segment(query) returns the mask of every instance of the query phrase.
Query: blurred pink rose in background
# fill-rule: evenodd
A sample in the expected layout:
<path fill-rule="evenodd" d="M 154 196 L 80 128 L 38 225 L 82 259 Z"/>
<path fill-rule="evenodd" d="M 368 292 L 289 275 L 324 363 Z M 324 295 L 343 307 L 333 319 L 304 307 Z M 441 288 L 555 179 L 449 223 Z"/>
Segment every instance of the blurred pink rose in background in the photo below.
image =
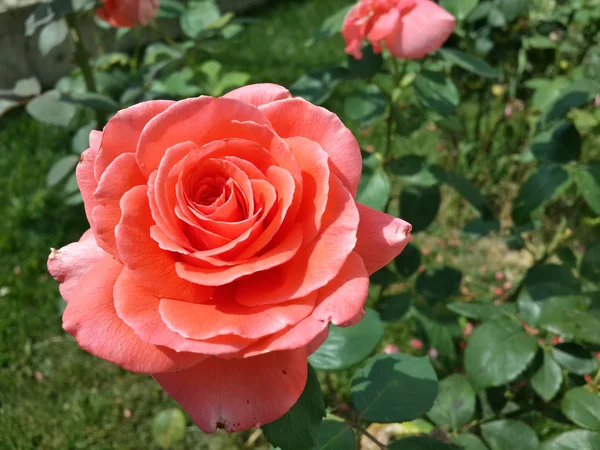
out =
<path fill-rule="evenodd" d="M 453 16 L 431 0 L 361 0 L 347 14 L 342 29 L 342 33 L 346 43 L 346 52 L 357 59 L 362 59 L 362 45 L 365 38 L 369 41 L 376 53 L 381 53 L 384 45 L 395 58 L 418 59 L 439 49 L 452 33 L 455 26 L 455 20 Z"/>
<path fill-rule="evenodd" d="M 102 0 L 103 6 L 95 11 L 99 17 L 115 27 L 133 27 L 137 25 L 144 25 L 150 22 L 156 15 L 159 9 L 159 0 Z"/>

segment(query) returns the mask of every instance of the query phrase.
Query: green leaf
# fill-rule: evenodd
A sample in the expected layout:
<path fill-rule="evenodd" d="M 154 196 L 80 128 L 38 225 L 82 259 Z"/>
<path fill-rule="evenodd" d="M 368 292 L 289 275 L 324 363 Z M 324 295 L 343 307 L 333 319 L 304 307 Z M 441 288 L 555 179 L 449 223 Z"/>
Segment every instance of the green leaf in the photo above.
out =
<path fill-rule="evenodd" d="M 399 293 L 401 294 L 384 295 L 379 301 L 376 306 L 376 308 L 379 313 L 382 320 L 388 322 L 393 322 L 401 320 L 408 314 L 415 300 L 411 294 L 405 293 Z"/>
<path fill-rule="evenodd" d="M 581 137 L 575 126 L 570 122 L 561 122 L 552 129 L 541 133 L 535 137 L 531 147 L 532 152 L 539 161 L 547 163 L 565 163 L 579 159 L 581 152 L 582 142 Z"/>
<path fill-rule="evenodd" d="M 556 249 L 556 254 L 564 264 L 571 267 L 575 267 L 577 263 L 577 260 L 574 253 L 569 247 L 565 246 L 561 246 Z"/>
<path fill-rule="evenodd" d="M 474 418 L 476 397 L 475 392 L 466 376 L 457 374 L 453 374 L 441 381 L 439 385 L 439 394 L 435 401 L 434 405 L 427 415 L 429 419 L 439 426 L 449 426 L 451 430 L 457 431 L 469 423 Z"/>
<path fill-rule="evenodd" d="M 432 186 L 438 184 L 438 179 L 430 170 L 430 168 L 426 158 L 418 155 L 408 155 L 398 159 L 396 159 L 387 164 L 387 168 L 400 180 L 405 183 L 426 186 Z"/>
<path fill-rule="evenodd" d="M 538 347 L 536 338 L 524 331 L 521 325 L 508 319 L 504 319 L 491 322 L 486 322 L 476 328 L 469 340 L 465 354 L 465 370 L 476 389 L 503 385 L 513 380 L 525 370 L 536 354 Z"/>
<path fill-rule="evenodd" d="M 600 280 L 600 241 L 595 244 L 586 250 L 582 259 L 580 268 L 580 272 L 582 276 L 592 281 L 596 281 Z"/>
<path fill-rule="evenodd" d="M 457 105 L 459 104 L 459 94 L 458 90 L 451 79 L 440 73 L 429 71 L 423 71 L 418 73 L 413 83 L 414 90 L 420 103 L 425 109 L 435 111 L 442 115 L 449 115 L 454 113 Z"/>
<path fill-rule="evenodd" d="M 596 431 L 600 431 L 600 395 L 585 388 L 581 387 L 576 387 L 568 391 L 564 396 L 561 405 L 562 412 L 573 422 L 581 427 L 590 429 Z"/>
<path fill-rule="evenodd" d="M 507 21 L 511 22 L 515 20 L 521 16 L 525 14 L 529 7 L 529 0 L 496 0 L 496 4 L 498 8 L 506 19 Z"/>
<path fill-rule="evenodd" d="M 185 434 L 186 420 L 184 413 L 179 409 L 174 408 L 160 411 L 155 417 L 152 424 L 152 432 L 155 441 L 159 447 L 166 449 L 174 448 L 175 445 L 183 440 Z"/>
<path fill-rule="evenodd" d="M 73 170 L 66 180 L 63 186 L 63 191 L 66 195 L 70 195 L 76 193 L 80 193 L 75 170 L 74 172 Z"/>
<path fill-rule="evenodd" d="M 106 112 L 114 112 L 119 110 L 119 105 L 111 98 L 103 94 L 88 92 L 83 93 L 63 94 L 62 93 L 61 100 L 65 102 L 89 107 L 96 110 Z"/>
<path fill-rule="evenodd" d="M 593 432 L 585 430 L 575 430 L 571 431 L 568 431 L 543 442 L 538 450 L 596 450 L 600 448 L 600 433 Z"/>
<path fill-rule="evenodd" d="M 562 370 L 552 355 L 549 351 L 544 351 L 544 361 L 542 367 L 535 373 L 531 379 L 531 384 L 533 388 L 544 401 L 549 402 L 559 391 L 562 380 Z"/>
<path fill-rule="evenodd" d="M 556 361 L 563 367 L 569 371 L 576 374 L 581 375 L 589 374 L 596 370 L 597 366 L 596 361 L 589 352 L 579 345 L 571 343 L 556 345 L 552 349 L 552 353 Z"/>
<path fill-rule="evenodd" d="M 366 308 L 366 314 L 358 324 L 348 327 L 339 327 L 332 325 L 330 326 L 328 338 L 309 358 L 309 362 L 318 370 L 341 370 L 349 368 L 361 362 L 371 354 L 383 336 L 384 331 L 382 323 L 377 312 L 370 308 Z"/>
<path fill-rule="evenodd" d="M 76 192 L 70 196 L 66 199 L 65 198 L 64 204 L 69 206 L 78 205 L 83 203 L 83 199 L 80 192 Z"/>
<path fill-rule="evenodd" d="M 466 178 L 451 172 L 449 173 L 444 171 L 438 167 L 434 167 L 433 172 L 440 182 L 445 182 L 451 186 L 466 200 L 481 213 L 484 217 L 488 217 L 492 215 L 491 207 L 487 199 L 482 195 L 474 184 Z"/>
<path fill-rule="evenodd" d="M 357 193 L 356 200 L 365 205 L 380 211 L 384 211 L 389 199 L 391 186 L 386 172 L 381 166 L 372 171 L 365 170 L 360 181 Z"/>
<path fill-rule="evenodd" d="M 408 186 L 403 189 L 400 195 L 400 217 L 413 225 L 413 232 L 423 231 L 431 225 L 437 216 L 441 201 L 440 185 L 432 186 Z"/>
<path fill-rule="evenodd" d="M 71 123 L 77 112 L 77 107 L 74 105 L 61 100 L 61 94 L 55 90 L 50 90 L 31 100 L 26 106 L 26 110 L 32 117 L 40 122 L 52 125 L 66 127 Z"/>
<path fill-rule="evenodd" d="M 221 14 L 215 2 L 211 0 L 204 1 L 193 3 L 191 9 L 188 10 L 180 16 L 180 25 L 183 32 L 186 36 L 192 39 L 196 39 L 200 37 L 203 32 L 211 28 L 211 26 L 221 18 Z"/>
<path fill-rule="evenodd" d="M 345 17 L 352 6 L 355 6 L 352 4 L 343 7 L 327 18 L 318 28 L 315 32 L 313 36 L 306 44 L 306 46 L 313 45 L 316 41 L 327 38 L 341 32 L 342 25 Z"/>
<path fill-rule="evenodd" d="M 458 450 L 458 448 L 454 446 L 432 438 L 423 436 L 409 436 L 411 437 L 402 438 L 390 444 L 387 448 L 390 450 Z"/>
<path fill-rule="evenodd" d="M 236 88 L 242 87 L 248 83 L 250 76 L 248 73 L 240 72 L 228 72 L 221 75 L 218 81 L 214 87 L 212 92 L 213 96 L 220 96 L 225 93 Z"/>
<path fill-rule="evenodd" d="M 35 96 L 41 94 L 41 86 L 38 79 L 34 76 L 18 80 L 12 89 L 0 89 L 0 98 L 5 97 L 18 99 Z"/>
<path fill-rule="evenodd" d="M 354 93 L 348 96 L 344 103 L 344 109 L 346 114 L 350 119 L 358 121 L 362 126 L 366 126 L 383 117 L 385 113 L 387 105 L 387 101 L 385 96 L 376 85 L 368 85 L 362 92 Z"/>
<path fill-rule="evenodd" d="M 552 49 L 556 48 L 557 44 L 545 36 L 539 35 L 534 35 L 524 40 L 524 45 L 529 48 L 538 49 Z"/>
<path fill-rule="evenodd" d="M 466 19 L 473 10 L 475 9 L 479 2 L 479 0 L 441 0 L 440 5 L 454 16 L 458 21 L 462 21 Z"/>
<path fill-rule="evenodd" d="M 452 443 L 459 446 L 463 450 L 488 450 L 488 447 L 484 443 L 478 436 L 469 433 L 465 433 L 457 436 L 452 439 Z"/>
<path fill-rule="evenodd" d="M 360 61 L 349 55 L 347 58 L 348 67 L 351 73 L 362 78 L 370 78 L 379 72 L 383 64 L 383 57 L 381 53 L 375 53 L 371 45 L 367 44 L 362 48 L 363 56 Z"/>
<path fill-rule="evenodd" d="M 72 172 L 79 161 L 80 157 L 76 155 L 69 155 L 60 159 L 52 166 L 47 175 L 46 180 L 46 187 L 52 187 L 56 185 L 66 178 L 66 176 Z"/>
<path fill-rule="evenodd" d="M 475 56 L 456 49 L 445 48 L 440 50 L 442 57 L 449 63 L 460 67 L 472 73 L 488 78 L 497 78 L 499 74 L 498 70 L 491 66 L 483 60 Z"/>
<path fill-rule="evenodd" d="M 583 107 L 593 100 L 600 89 L 600 85 L 594 81 L 585 79 L 581 79 L 569 84 L 554 97 L 551 103 L 548 103 L 542 121 L 543 124 L 548 124 L 558 120 L 562 120 L 574 108 L 578 108 Z"/>
<path fill-rule="evenodd" d="M 96 129 L 97 125 L 95 120 L 93 120 L 89 123 L 79 128 L 71 140 L 71 149 L 76 153 L 80 154 L 89 148 L 90 144 L 90 133 Z"/>
<path fill-rule="evenodd" d="M 518 224 L 522 224 L 527 223 L 530 219 L 531 213 L 538 209 L 546 202 L 551 200 L 562 190 L 569 179 L 567 172 L 561 167 L 557 165 L 542 165 L 533 173 L 521 187 L 513 205 L 513 220 Z"/>
<path fill-rule="evenodd" d="M 489 25 L 493 27 L 499 28 L 503 28 L 508 24 L 505 17 L 501 10 L 496 7 L 497 6 L 493 6 L 489 11 L 488 17 L 487 17 Z"/>
<path fill-rule="evenodd" d="M 516 313 L 516 305 L 508 303 L 506 304 L 496 305 L 490 302 L 482 302 L 454 302 L 447 305 L 447 308 L 458 314 L 472 319 L 481 320 L 486 320 L 501 319 Z"/>
<path fill-rule="evenodd" d="M 317 444 L 314 450 L 355 450 L 355 437 L 351 427 L 347 424 L 341 421 L 330 419 L 325 419 L 320 426 L 317 435 Z"/>
<path fill-rule="evenodd" d="M 42 56 L 48 56 L 50 52 L 64 43 L 69 35 L 69 28 L 64 20 L 55 20 L 57 21 L 52 21 L 43 26 L 37 38 L 38 42 L 38 48 Z"/>
<path fill-rule="evenodd" d="M 404 278 L 408 278 L 412 275 L 417 271 L 421 264 L 421 254 L 418 248 L 414 244 L 408 243 L 400 255 L 397 256 L 394 260 L 394 265 L 396 268 L 398 273 Z"/>
<path fill-rule="evenodd" d="M 385 286 L 392 284 L 398 281 L 398 275 L 389 269 L 390 268 L 385 267 L 373 273 L 370 277 L 370 283 L 373 284 Z"/>
<path fill-rule="evenodd" d="M 309 364 L 307 381 L 304 389 L 299 399 L 287 413 L 276 421 L 263 425 L 262 428 L 265 435 L 272 444 L 281 448 L 281 450 L 302 450 L 313 448 L 317 441 L 317 434 L 321 423 L 326 414 L 324 401 L 317 375 Z"/>
<path fill-rule="evenodd" d="M 446 266 L 439 268 L 429 268 L 418 275 L 415 286 L 418 293 L 429 300 L 436 301 L 444 300 L 458 292 L 462 277 L 462 273 L 454 268 Z"/>
<path fill-rule="evenodd" d="M 559 297 L 554 299 L 551 305 L 547 304 L 542 308 L 542 312 L 539 319 L 539 326 L 552 333 L 560 335 L 566 338 L 600 345 L 600 314 L 586 311 L 582 308 L 581 297 Z M 582 297 L 587 301 L 586 305 L 589 305 L 589 299 Z M 577 303 L 573 304 L 573 299 L 577 299 Z M 556 304 L 563 303 L 560 307 Z"/>
<path fill-rule="evenodd" d="M 370 359 L 366 366 L 356 371 L 352 383 L 351 391 L 354 405 L 361 418 L 367 421 L 382 423 L 404 422 L 420 417 L 432 407 L 438 392 L 437 377 L 428 357 L 418 358 L 410 355 L 398 354 L 389 355 L 381 354 Z"/>
<path fill-rule="evenodd" d="M 581 195 L 592 210 L 596 215 L 600 216 L 600 163 L 592 163 L 587 165 L 577 166 L 575 173 L 575 180 Z"/>
<path fill-rule="evenodd" d="M 477 217 L 466 224 L 462 231 L 467 234 L 475 238 L 479 238 L 487 235 L 493 232 L 500 232 L 500 221 L 497 219 L 486 220 L 480 217 Z"/>
<path fill-rule="evenodd" d="M 467 22 L 473 23 L 486 18 L 491 10 L 492 5 L 492 1 L 483 1 L 477 6 L 475 8 L 468 17 Z"/>
<path fill-rule="evenodd" d="M 160 7 L 158 13 L 156 17 L 159 18 L 173 19 L 177 19 L 186 12 L 186 6 L 178 0 L 160 0 Z"/>
<path fill-rule="evenodd" d="M 290 90 L 295 96 L 299 96 L 312 103 L 318 105 L 323 104 L 331 95 L 336 87 L 340 82 L 349 78 L 349 74 L 348 69 L 341 67 L 332 67 L 318 71 L 309 73 L 302 76 L 290 86 Z"/>
<path fill-rule="evenodd" d="M 491 450 L 537 450 L 539 445 L 539 440 L 533 429 L 522 421 L 506 419 L 507 420 L 498 420 L 481 425 L 481 429 L 483 437 L 489 446 Z"/>
<path fill-rule="evenodd" d="M 573 274 L 573 270 L 569 267 L 564 265 L 550 264 L 543 264 L 532 267 L 527 273 L 523 284 L 529 289 L 536 300 L 541 300 L 545 297 L 561 296 L 575 294 L 579 293 L 581 289 L 581 284 Z"/>
<path fill-rule="evenodd" d="M 93 8 L 96 2 L 95 0 L 54 0 L 54 1 L 43 3 L 36 7 L 34 11 L 27 19 L 25 23 L 25 36 L 32 36 L 38 28 L 47 24 L 53 21 L 56 21 L 67 15 L 82 11 L 88 10 Z"/>
<path fill-rule="evenodd" d="M 447 326 L 437 321 L 429 319 L 427 316 L 419 313 L 417 316 L 427 336 L 429 347 L 437 349 L 440 355 L 452 359 L 456 358 L 456 352 L 451 334 Z"/>

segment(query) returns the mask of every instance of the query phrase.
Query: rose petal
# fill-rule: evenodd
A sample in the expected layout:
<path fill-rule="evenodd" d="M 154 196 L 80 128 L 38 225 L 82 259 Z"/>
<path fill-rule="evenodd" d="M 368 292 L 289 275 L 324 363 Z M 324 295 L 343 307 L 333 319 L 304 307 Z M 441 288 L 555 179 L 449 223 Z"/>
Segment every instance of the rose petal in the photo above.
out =
<path fill-rule="evenodd" d="M 359 215 L 351 195 L 336 176 L 332 175 L 330 179 L 330 193 L 327 208 L 323 217 L 321 233 L 307 246 L 302 248 L 291 261 L 268 271 L 250 275 L 240 280 L 235 301 L 243 305 L 252 306 L 281 303 L 290 299 L 302 297 L 324 286 L 337 276 L 356 243 L 356 231 L 358 227 Z"/>
<path fill-rule="evenodd" d="M 224 355 L 236 353 L 251 344 L 252 340 L 232 335 L 223 335 L 210 339 L 202 341 L 187 339 L 169 328 L 162 319 L 159 312 L 160 299 L 154 295 L 132 277 L 129 271 L 126 267 L 119 276 L 114 287 L 114 305 L 119 318 L 132 328 L 141 339 L 149 343 L 168 347 L 179 352 L 185 351 L 199 353 L 207 355 Z"/>
<path fill-rule="evenodd" d="M 204 359 L 204 355 L 188 353 L 178 353 L 167 348 L 154 346 L 143 341 L 117 316 L 113 302 L 113 289 L 115 281 L 123 269 L 122 265 L 106 253 L 80 280 L 63 315 L 63 328 L 75 337 L 83 349 L 99 357 L 110 361 L 130 371 L 142 373 L 158 373 L 185 369 Z"/>
<path fill-rule="evenodd" d="M 74 290 L 82 276 L 86 274 L 106 253 L 96 244 L 92 230 L 88 229 L 81 237 L 79 241 L 70 244 L 58 250 L 52 249 L 51 253 L 48 259 L 48 269 L 50 273 L 55 279 L 61 283 L 59 287 L 61 295 L 67 303 L 70 299 Z"/>
<path fill-rule="evenodd" d="M 233 265 L 222 266 L 217 268 L 200 268 L 187 263 L 180 262 L 176 263 L 176 269 L 178 276 L 193 283 L 201 284 L 207 286 L 222 286 L 232 282 L 242 277 L 271 269 L 292 260 L 299 250 L 303 241 L 303 234 L 302 225 L 297 225 L 278 246 L 268 251 L 262 255 L 245 260 Z M 204 258 L 205 261 L 210 261 L 210 258 Z"/>
<path fill-rule="evenodd" d="M 386 13 L 378 17 L 367 37 L 372 42 L 378 43 L 394 31 L 400 25 L 400 10 L 393 8 Z"/>
<path fill-rule="evenodd" d="M 401 253 L 412 237 L 411 232 L 412 227 L 409 223 L 361 204 L 356 203 L 360 216 L 360 221 L 358 229 L 356 246 L 354 250 L 357 254 L 361 256 L 370 275 L 385 266 Z"/>
<path fill-rule="evenodd" d="M 98 184 L 94 174 L 94 164 L 97 157 L 99 149 L 98 145 L 101 132 L 92 131 L 90 135 L 90 148 L 84 151 L 76 168 L 76 178 L 84 203 L 85 211 L 89 224 L 93 227 L 95 226 L 92 215 L 92 212 L 95 205 L 93 194 L 96 189 Z"/>
<path fill-rule="evenodd" d="M 361 28 L 357 25 L 357 21 L 360 19 L 359 8 L 359 4 L 357 4 L 349 10 L 344 20 L 342 27 L 342 34 L 346 43 L 345 51 L 356 59 L 362 59 L 362 42 L 365 37 L 361 32 Z"/>
<path fill-rule="evenodd" d="M 147 176 L 157 169 L 166 150 L 172 146 L 183 141 L 192 141 L 200 146 L 213 140 L 211 133 L 212 129 L 226 128 L 232 120 L 241 121 L 251 121 L 261 125 L 269 125 L 268 121 L 256 107 L 233 99 L 225 98 L 204 97 L 181 100 L 150 121 L 142 133 L 137 150 L 137 160 L 143 173 Z"/>
<path fill-rule="evenodd" d="M 255 339 L 274 333 L 299 322 L 312 312 L 317 297 L 316 293 L 283 304 L 262 306 L 250 308 L 240 305 L 233 301 L 235 286 L 229 286 L 217 290 L 215 298 L 202 304 L 162 298 L 160 303 L 159 310 L 162 318 L 169 328 L 187 338 L 201 340 L 223 335 L 236 335 L 244 338 Z"/>
<path fill-rule="evenodd" d="M 319 290 L 318 294 L 317 303 L 312 314 L 296 325 L 267 337 L 248 347 L 241 352 L 245 357 L 281 350 L 286 350 L 308 346 L 308 350 L 311 354 L 319 344 L 319 339 L 325 339 L 329 322 L 339 326 L 348 326 L 358 323 L 364 314 L 364 306 L 368 293 L 369 280 L 367 272 L 361 259 L 356 253 L 352 252 L 338 275 L 326 286 Z"/>
<path fill-rule="evenodd" d="M 455 18 L 437 4 L 429 0 L 415 0 L 416 6 L 401 17 L 401 24 L 394 33 L 386 38 L 386 46 L 393 56 L 399 58 L 416 59 L 421 58 L 439 49 L 450 36 L 455 28 Z"/>
<path fill-rule="evenodd" d="M 165 110 L 174 103 L 173 101 L 159 100 L 154 100 L 140 103 L 120 111 L 111 118 L 104 128 L 101 144 L 101 148 L 95 163 L 94 172 L 96 180 L 99 181 L 102 174 L 113 160 L 122 153 L 135 153 L 142 132 L 148 121 Z"/>
<path fill-rule="evenodd" d="M 306 350 L 302 348 L 297 350 L 271 353 L 247 359 L 232 359 L 210 358 L 191 368 L 175 374 L 162 374 L 153 376 L 161 385 L 189 414 L 199 428 L 206 433 L 214 433 L 217 428 L 224 428 L 230 432 L 246 430 L 278 419 L 294 405 L 305 387 L 307 376 Z"/>
<path fill-rule="evenodd" d="M 176 261 L 172 254 L 159 248 L 158 244 L 150 237 L 150 227 L 154 225 L 148 204 L 147 193 L 148 186 L 137 186 L 129 191 L 122 197 L 120 205 L 122 213 L 121 220 L 115 231 L 117 246 L 122 262 L 131 272 L 134 278 L 160 297 L 176 298 L 196 302 L 206 301 L 212 293 L 212 289 L 194 284 L 179 278 L 175 270 Z"/>
<path fill-rule="evenodd" d="M 320 146 L 313 141 L 300 137 L 285 139 L 290 147 L 295 158 L 299 165 L 302 172 L 303 184 L 303 197 L 299 212 L 299 216 L 303 222 L 305 238 L 305 244 L 309 243 L 319 232 L 321 228 L 322 218 L 326 208 L 329 194 L 329 183 L 330 171 L 328 165 L 328 156 Z"/>
<path fill-rule="evenodd" d="M 124 193 L 138 185 L 145 185 L 146 181 L 140 171 L 136 161 L 134 153 L 126 153 L 118 156 L 106 169 L 101 176 L 98 187 L 94 193 L 95 205 L 92 214 L 95 224 L 95 234 L 99 246 L 112 255 L 118 256 L 114 231 L 119 222 L 121 216 L 120 201 Z"/>
<path fill-rule="evenodd" d="M 281 86 L 269 83 L 262 83 L 245 86 L 234 90 L 224 95 L 224 97 L 234 99 L 251 104 L 257 107 L 275 101 L 290 98 L 291 94 L 288 90 Z"/>
<path fill-rule="evenodd" d="M 333 174 L 337 175 L 353 196 L 355 197 L 362 170 L 362 159 L 359 146 L 354 136 L 344 125 L 336 115 L 323 108 L 314 105 L 300 98 L 281 100 L 261 106 L 260 109 L 269 120 L 279 136 L 286 138 L 300 136 L 316 142 L 328 153 Z"/>

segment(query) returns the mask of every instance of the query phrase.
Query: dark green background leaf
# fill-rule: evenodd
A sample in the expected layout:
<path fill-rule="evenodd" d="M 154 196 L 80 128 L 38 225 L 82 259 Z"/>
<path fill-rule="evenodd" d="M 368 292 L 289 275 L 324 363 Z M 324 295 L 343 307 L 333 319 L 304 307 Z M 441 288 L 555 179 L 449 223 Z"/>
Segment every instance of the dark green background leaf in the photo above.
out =
<path fill-rule="evenodd" d="M 340 370 L 349 368 L 359 363 L 369 356 L 375 348 L 383 336 L 383 325 L 377 313 L 370 308 L 366 308 L 366 314 L 358 324 L 348 327 L 337 327 L 331 324 L 328 337 L 318 350 L 309 357 L 309 361 L 317 370 Z"/>
<path fill-rule="evenodd" d="M 421 358 L 402 354 L 379 355 L 370 359 L 366 366 L 356 371 L 352 383 L 351 391 L 354 405 L 361 418 L 368 421 L 383 423 L 401 422 L 415 419 L 421 416 L 431 408 L 438 393 L 438 384 L 436 374 L 427 356 Z"/>
<path fill-rule="evenodd" d="M 427 415 L 429 419 L 439 426 L 449 426 L 451 430 L 457 431 L 467 424 L 473 419 L 475 412 L 475 392 L 466 376 L 458 374 L 453 374 L 442 380 L 439 385 L 439 394 L 432 408 Z"/>
<path fill-rule="evenodd" d="M 600 431 L 600 394 L 591 391 L 582 387 L 577 387 L 568 391 L 564 396 L 561 405 L 562 412 L 573 422 L 582 427 L 596 431 Z"/>
<path fill-rule="evenodd" d="M 306 385 L 299 399 L 289 411 L 282 417 L 275 421 L 262 426 L 263 432 L 272 444 L 281 448 L 281 450 L 304 450 L 312 448 L 317 443 L 317 436 L 320 425 L 326 414 L 325 405 L 318 378 L 310 365 L 309 365 Z"/>
<path fill-rule="evenodd" d="M 489 446 L 491 450 L 538 450 L 539 441 L 537 436 L 531 427 L 521 421 L 507 419 L 505 420 L 499 420 L 487 423 L 481 426 L 482 435 Z"/>
<path fill-rule="evenodd" d="M 536 354 L 538 347 L 536 338 L 524 331 L 521 325 L 508 319 L 504 319 L 491 322 L 486 322 L 476 328 L 469 340 L 465 354 L 465 368 L 468 376 L 476 389 L 496 386 L 500 386 L 511 381 L 524 371 Z"/>

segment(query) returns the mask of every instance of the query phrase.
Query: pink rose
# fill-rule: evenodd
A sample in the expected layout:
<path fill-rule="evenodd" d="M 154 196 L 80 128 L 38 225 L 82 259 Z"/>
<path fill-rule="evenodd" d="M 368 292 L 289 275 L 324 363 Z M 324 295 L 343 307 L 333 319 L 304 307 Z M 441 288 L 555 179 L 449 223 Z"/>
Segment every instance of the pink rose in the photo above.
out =
<path fill-rule="evenodd" d="M 348 13 L 343 24 L 342 33 L 346 43 L 346 52 L 358 59 L 362 59 L 362 45 L 365 38 L 369 41 L 376 53 L 381 53 L 384 45 L 395 58 L 418 59 L 439 49 L 452 33 L 455 26 L 455 20 L 453 16 L 431 0 L 361 0 Z"/>
<path fill-rule="evenodd" d="M 133 27 L 137 25 L 145 25 L 151 21 L 156 15 L 159 9 L 159 4 L 158 0 L 102 0 L 103 6 L 95 11 L 99 17 L 115 27 Z"/>
<path fill-rule="evenodd" d="M 78 241 L 51 253 L 48 263 L 50 274 L 60 282 L 60 292 L 67 303 L 62 324 L 83 349 L 132 371 L 150 374 L 181 404 L 204 432 L 212 432 L 221 427 L 231 431 L 245 430 L 278 419 L 296 402 L 307 381 L 307 358 L 327 337 L 329 323 L 348 327 L 363 317 L 370 274 L 394 260 L 410 239 L 410 224 L 354 202 L 362 167 L 358 142 L 335 114 L 299 98 L 292 98 L 287 90 L 274 84 L 245 86 L 220 98 L 202 97 L 178 101 L 148 101 L 118 112 L 101 132 L 93 131 L 76 171 L 90 227 Z"/>

